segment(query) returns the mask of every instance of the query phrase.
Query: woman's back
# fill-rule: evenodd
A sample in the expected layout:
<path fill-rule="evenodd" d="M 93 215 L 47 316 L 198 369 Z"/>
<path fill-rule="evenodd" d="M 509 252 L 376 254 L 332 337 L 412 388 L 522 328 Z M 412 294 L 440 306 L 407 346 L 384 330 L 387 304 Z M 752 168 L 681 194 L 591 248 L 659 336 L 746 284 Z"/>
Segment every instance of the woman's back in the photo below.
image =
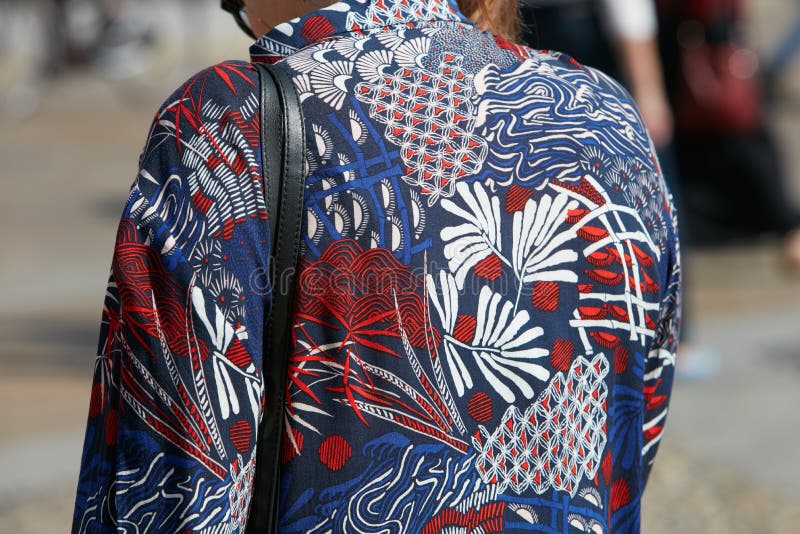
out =
<path fill-rule="evenodd" d="M 443 0 L 349 0 L 278 27 L 253 45 L 253 60 L 278 62 L 291 73 L 302 98 L 307 136 L 306 216 L 295 313 L 282 463 L 281 532 L 337 532 L 546 531 L 630 532 L 638 529 L 639 500 L 662 429 L 671 380 L 678 323 L 679 265 L 673 213 L 648 136 L 628 95 L 614 81 L 559 54 L 528 50 L 480 31 Z M 148 239 L 132 239 L 137 246 L 158 243 L 166 270 L 186 272 L 174 287 L 153 289 L 174 304 L 189 295 L 176 323 L 137 335 L 106 333 L 136 364 L 122 366 L 118 401 L 149 469 L 123 470 L 131 453 L 115 442 L 115 467 L 83 466 L 82 493 L 111 495 L 137 518 L 146 512 L 182 528 L 230 524 L 233 532 L 244 524 L 253 470 L 253 451 L 259 410 L 261 330 L 270 300 L 259 296 L 253 274 L 265 265 L 266 222 L 261 196 L 255 72 L 243 64 L 223 64 L 187 84 L 159 114 L 136 189 L 159 219 Z M 168 487 L 177 496 L 173 507 L 152 509 L 146 489 L 119 494 L 120 477 L 138 488 Z M 164 157 L 158 140 L 179 138 L 180 122 L 191 132 L 176 144 L 181 154 Z M 91 525 L 103 512 L 82 507 L 80 493 L 75 525 Z M 159 354 L 137 358 L 134 342 Z M 130 208 L 131 227 L 149 219 Z M 100 470 L 119 481 L 101 483 Z M 200 508 L 219 511 L 210 521 Z M 156 229 L 170 229 L 166 241 Z"/>

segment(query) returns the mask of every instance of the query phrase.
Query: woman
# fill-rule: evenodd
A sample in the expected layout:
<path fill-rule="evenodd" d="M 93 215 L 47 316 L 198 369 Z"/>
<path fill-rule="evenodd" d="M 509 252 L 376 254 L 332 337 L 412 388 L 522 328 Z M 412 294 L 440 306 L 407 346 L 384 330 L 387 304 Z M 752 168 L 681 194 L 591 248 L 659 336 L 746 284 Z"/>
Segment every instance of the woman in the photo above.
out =
<path fill-rule="evenodd" d="M 672 209 L 648 135 L 627 93 L 607 77 L 560 54 L 539 52 L 513 44 L 515 2 L 472 0 L 457 4 L 443 0 L 347 0 L 334 5 L 252 0 L 240 22 L 259 37 L 251 51 L 253 61 L 276 62 L 291 74 L 303 101 L 307 139 L 305 209 L 283 441 L 280 522 L 282 532 L 600 531 L 633 532 L 639 528 L 640 498 L 662 433 L 673 370 L 679 309 L 679 255 Z M 119 229 L 106 304 L 74 524 L 74 531 L 242 532 L 246 525 L 255 470 L 254 444 L 262 405 L 262 341 L 270 304 L 266 280 L 268 226 L 262 192 L 256 71 L 248 63 L 226 62 L 199 73 L 176 91 L 158 112 Z"/>

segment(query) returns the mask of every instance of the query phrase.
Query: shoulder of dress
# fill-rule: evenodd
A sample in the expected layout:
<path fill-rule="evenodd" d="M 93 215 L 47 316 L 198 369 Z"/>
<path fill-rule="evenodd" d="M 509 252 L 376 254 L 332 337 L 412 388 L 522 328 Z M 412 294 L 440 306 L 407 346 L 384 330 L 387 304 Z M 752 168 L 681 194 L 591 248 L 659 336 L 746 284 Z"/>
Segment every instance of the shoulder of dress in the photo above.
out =
<path fill-rule="evenodd" d="M 240 108 L 247 105 L 253 106 L 258 104 L 259 75 L 252 63 L 236 60 L 219 62 L 192 75 L 167 97 L 159 108 L 159 115 L 177 108 L 184 110 L 188 108 L 200 109 L 204 106 L 216 106 L 220 108 Z"/>
<path fill-rule="evenodd" d="M 166 98 L 156 112 L 140 161 L 140 186 L 145 189 L 152 187 L 162 188 L 172 183 L 173 176 L 180 176 L 181 191 L 190 192 L 188 177 L 195 176 L 206 181 L 217 179 L 222 167 L 237 175 L 244 172 L 260 176 L 258 152 L 260 141 L 260 101 L 258 72 L 251 63 L 242 61 L 225 61 L 206 68 L 191 76 Z"/>

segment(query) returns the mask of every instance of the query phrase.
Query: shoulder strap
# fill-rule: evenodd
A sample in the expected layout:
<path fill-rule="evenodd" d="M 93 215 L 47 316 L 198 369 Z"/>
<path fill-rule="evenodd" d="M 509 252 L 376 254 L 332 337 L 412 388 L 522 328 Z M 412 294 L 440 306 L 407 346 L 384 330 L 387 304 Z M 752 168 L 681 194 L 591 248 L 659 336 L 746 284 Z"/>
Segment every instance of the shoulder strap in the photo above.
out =
<path fill-rule="evenodd" d="M 305 181 L 304 162 L 305 133 L 300 100 L 290 76 L 278 66 L 255 63 L 261 79 L 261 139 L 265 197 L 271 234 L 271 253 L 270 282 L 272 294 L 271 314 L 267 326 L 262 371 L 265 388 L 265 405 L 258 433 L 255 483 L 247 534 L 273 534 L 277 532 L 278 496 L 280 476 L 280 450 L 282 442 L 287 371 L 291 348 L 291 327 L 296 267 L 299 255 Z"/>

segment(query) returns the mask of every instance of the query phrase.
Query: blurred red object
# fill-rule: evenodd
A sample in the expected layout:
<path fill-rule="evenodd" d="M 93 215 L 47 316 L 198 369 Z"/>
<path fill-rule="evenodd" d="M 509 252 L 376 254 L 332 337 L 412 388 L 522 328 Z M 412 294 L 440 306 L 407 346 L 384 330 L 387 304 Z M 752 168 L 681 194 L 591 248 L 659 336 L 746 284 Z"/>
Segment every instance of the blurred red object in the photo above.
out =
<path fill-rule="evenodd" d="M 762 92 L 756 76 L 758 68 L 756 59 L 751 51 L 732 45 L 715 45 L 705 44 L 682 54 L 681 63 L 683 76 L 676 95 L 676 107 L 677 123 L 682 130 L 690 132 L 745 132 L 758 130 L 763 124 Z"/>
<path fill-rule="evenodd" d="M 743 14 L 743 0 L 685 0 L 674 2 L 674 0 L 666 0 L 681 6 L 686 17 L 705 22 L 713 22 L 718 20 L 722 17 L 726 17 L 737 21 L 741 21 Z"/>
<path fill-rule="evenodd" d="M 678 31 L 680 70 L 681 76 L 675 93 L 675 109 L 678 128 L 687 133 L 716 133 L 753 132 L 763 127 L 763 96 L 758 76 L 759 64 L 756 54 L 742 45 L 739 36 L 742 18 L 742 2 L 738 0 L 693 0 L 682 3 L 681 15 L 682 22 Z"/>

